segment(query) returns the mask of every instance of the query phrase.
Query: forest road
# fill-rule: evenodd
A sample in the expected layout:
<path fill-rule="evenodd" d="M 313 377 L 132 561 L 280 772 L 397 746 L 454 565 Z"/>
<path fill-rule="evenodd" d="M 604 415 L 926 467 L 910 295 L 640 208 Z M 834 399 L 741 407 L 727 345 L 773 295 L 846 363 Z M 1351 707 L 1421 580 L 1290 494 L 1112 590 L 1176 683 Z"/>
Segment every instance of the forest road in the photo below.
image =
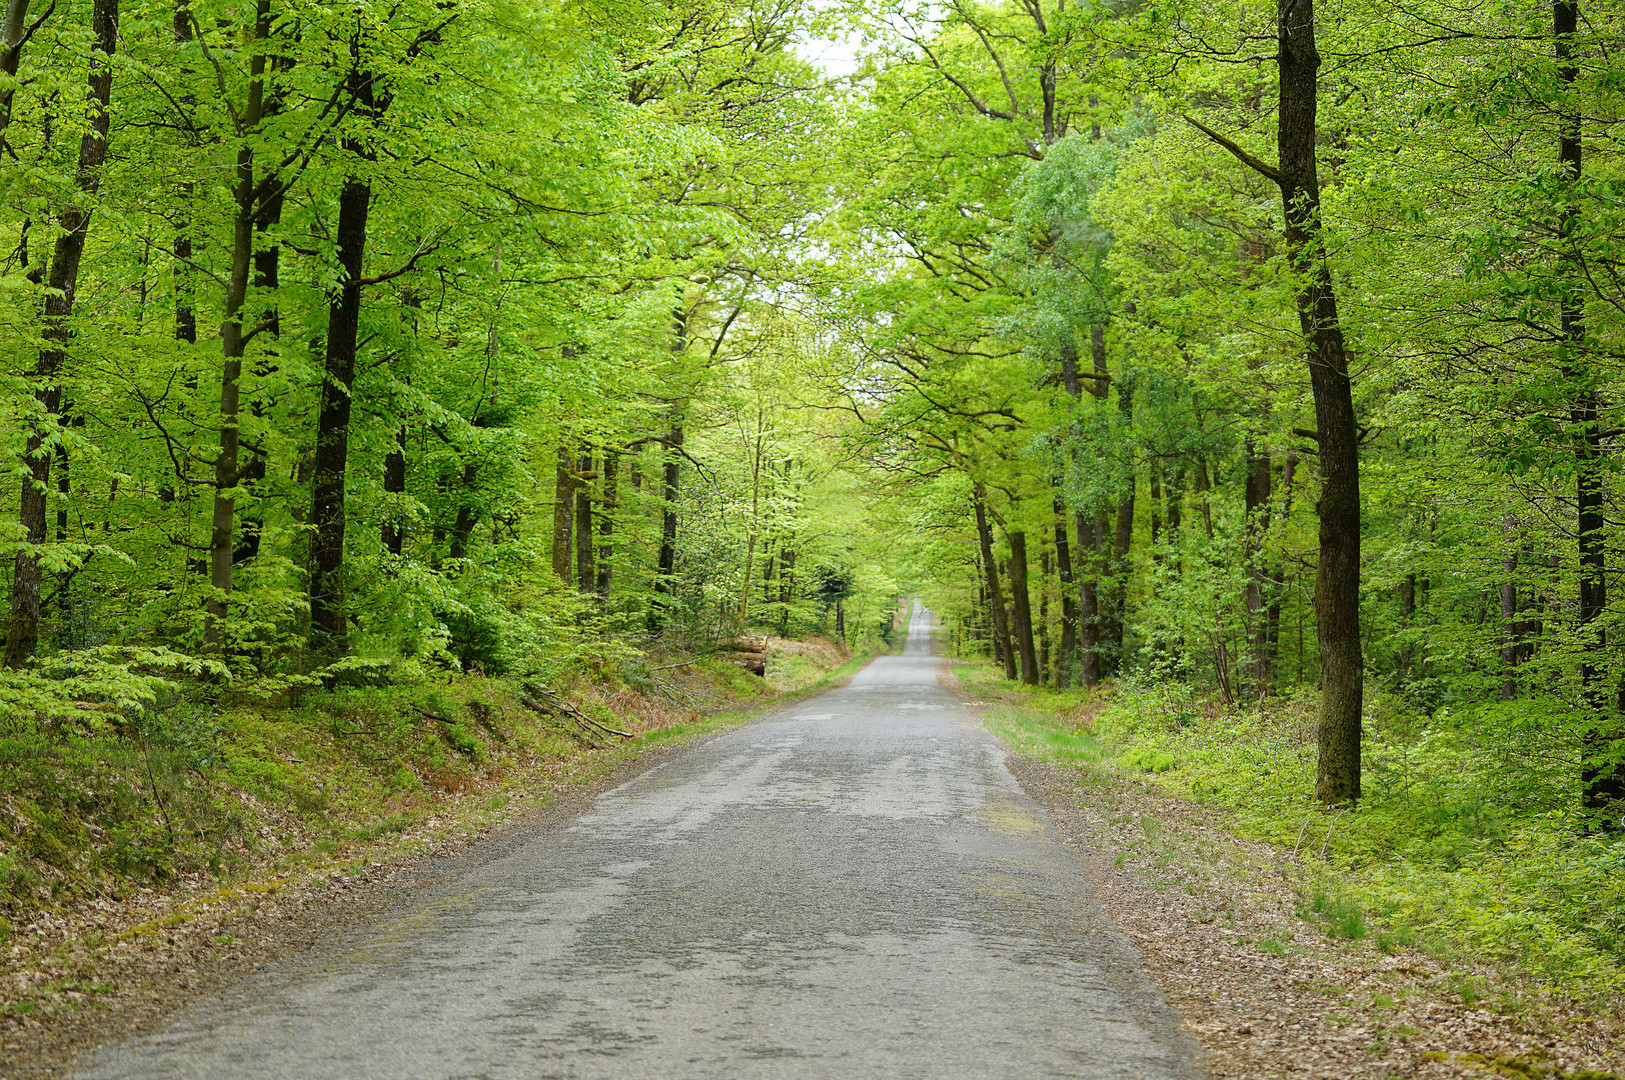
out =
<path fill-rule="evenodd" d="M 905 654 L 877 659 L 842 688 L 794 703 L 675 757 L 609 793 L 567 824 L 535 834 L 391 918 L 336 939 L 324 955 L 264 971 L 159 1033 L 104 1048 L 73 1075 L 90 1080 L 143 1077 L 424 1080 L 778 1078 L 1199 1078 L 1195 1047 L 1094 899 L 1077 865 L 1005 767 L 1002 749 L 969 708 L 937 685 L 942 662 L 931 655 L 932 614 L 917 605 Z"/>

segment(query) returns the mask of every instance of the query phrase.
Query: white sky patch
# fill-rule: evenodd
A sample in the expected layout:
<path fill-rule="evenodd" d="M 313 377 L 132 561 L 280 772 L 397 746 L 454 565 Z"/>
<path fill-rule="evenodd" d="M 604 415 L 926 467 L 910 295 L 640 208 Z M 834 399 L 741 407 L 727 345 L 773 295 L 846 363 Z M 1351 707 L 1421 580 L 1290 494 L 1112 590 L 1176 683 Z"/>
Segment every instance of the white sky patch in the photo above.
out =
<path fill-rule="evenodd" d="M 829 78 L 845 78 L 855 73 L 859 65 L 856 53 L 856 42 L 851 40 L 834 40 L 819 38 L 808 38 L 797 43 L 796 52 L 805 60 L 819 67 Z"/>

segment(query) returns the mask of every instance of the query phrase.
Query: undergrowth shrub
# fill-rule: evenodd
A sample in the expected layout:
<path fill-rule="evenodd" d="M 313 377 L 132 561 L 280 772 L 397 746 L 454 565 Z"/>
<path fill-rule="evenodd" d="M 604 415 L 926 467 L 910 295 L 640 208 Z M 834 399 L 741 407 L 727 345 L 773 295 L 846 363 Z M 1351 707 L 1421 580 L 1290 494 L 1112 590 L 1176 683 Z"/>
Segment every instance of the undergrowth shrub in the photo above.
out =
<path fill-rule="evenodd" d="M 1069 735 L 1080 714 L 1105 755 L 1171 792 L 1222 808 L 1240 835 L 1277 844 L 1300 855 L 1313 870 L 1304 895 L 1304 914 L 1334 937 L 1372 940 L 1383 951 L 1415 943 L 1443 956 L 1475 956 L 1515 964 L 1551 983 L 1587 992 L 1612 993 L 1625 986 L 1625 837 L 1587 834 L 1578 813 L 1578 764 L 1572 720 L 1553 717 L 1553 703 L 1533 700 L 1418 711 L 1406 695 L 1373 693 L 1366 713 L 1365 796 L 1355 811 L 1325 810 L 1314 801 L 1316 697 L 1308 688 L 1229 711 L 1180 683 L 1124 681 L 1080 699 L 1078 692 L 1012 691 L 1014 720 L 991 710 L 1024 744 L 1061 760 L 1045 748 Z"/>

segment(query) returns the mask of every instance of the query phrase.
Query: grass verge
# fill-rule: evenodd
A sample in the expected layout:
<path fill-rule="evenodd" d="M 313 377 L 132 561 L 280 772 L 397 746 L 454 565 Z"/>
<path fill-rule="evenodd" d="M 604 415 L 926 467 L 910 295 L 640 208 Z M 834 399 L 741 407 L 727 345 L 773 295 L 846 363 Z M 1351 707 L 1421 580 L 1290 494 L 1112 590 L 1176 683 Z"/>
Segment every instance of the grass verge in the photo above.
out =
<path fill-rule="evenodd" d="M 274 702 L 183 695 L 125 725 L 73 729 L 12 724 L 0 734 L 0 1018 L 30 1024 L 64 1012 L 103 1006 L 117 983 L 120 949 L 166 949 L 183 929 L 222 957 L 240 954 L 234 922 L 272 896 L 306 892 L 499 827 L 549 804 L 560 792 L 588 785 L 642 752 L 691 740 L 751 719 L 766 708 L 825 689 L 867 662 L 828 644 L 785 643 L 771 654 L 765 681 L 716 656 L 684 662 L 658 656 L 616 672 L 586 672 L 548 694 L 521 681 L 443 674 L 436 679 L 337 687 Z"/>
<path fill-rule="evenodd" d="M 1323 809 L 1313 802 L 1314 712 L 1309 696 L 1276 698 L 1245 709 L 1225 710 L 1178 685 L 1110 686 L 1087 692 L 1014 687 L 986 665 L 962 664 L 957 669 L 964 692 L 985 702 L 989 726 L 1027 757 L 1079 767 L 1088 776 L 1136 777 L 1151 788 L 1211 809 L 1213 821 L 1236 836 L 1275 845 L 1299 867 L 1302 909 L 1333 938 L 1372 941 L 1383 952 L 1413 945 L 1445 961 L 1495 963 L 1526 985 L 1560 992 L 1618 1011 L 1625 988 L 1625 839 L 1588 835 L 1564 806 L 1575 793 L 1531 760 L 1556 751 L 1528 739 L 1515 746 L 1493 745 L 1479 733 L 1436 726 L 1415 729 L 1377 716 L 1366 744 L 1367 796 L 1355 811 Z"/>

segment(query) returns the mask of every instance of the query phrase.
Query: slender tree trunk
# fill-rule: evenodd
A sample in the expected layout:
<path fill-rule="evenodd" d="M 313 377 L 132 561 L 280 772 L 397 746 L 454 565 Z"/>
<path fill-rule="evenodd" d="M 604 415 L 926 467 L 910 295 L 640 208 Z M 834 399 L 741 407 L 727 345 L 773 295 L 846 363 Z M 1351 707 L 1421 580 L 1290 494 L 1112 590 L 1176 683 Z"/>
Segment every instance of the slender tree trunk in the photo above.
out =
<path fill-rule="evenodd" d="M 1263 541 L 1269 530 L 1272 499 L 1273 466 L 1268 450 L 1259 450 L 1249 439 L 1246 449 L 1247 474 L 1245 487 L 1246 529 L 1245 552 L 1248 568 L 1246 595 L 1247 622 L 1250 633 L 1250 656 L 1247 673 L 1253 692 L 1261 694 L 1269 692 L 1272 676 L 1269 654 L 1267 622 L 1265 616 L 1265 601 L 1269 580 L 1263 559 Z"/>
<path fill-rule="evenodd" d="M 1011 550 L 1009 563 L 1017 645 L 1020 664 L 1020 680 L 1027 685 L 1037 685 L 1039 680 L 1028 585 L 1028 565 L 1025 533 L 1019 529 L 1008 533 Z"/>
<path fill-rule="evenodd" d="M 1014 651 L 1011 646 L 1011 636 L 1004 606 L 997 568 L 992 549 L 992 535 L 985 504 L 985 495 L 981 483 L 976 483 L 974 490 L 973 500 L 976 517 L 980 554 L 984 571 L 992 618 L 996 659 L 1002 664 L 1006 679 L 1016 678 L 1016 669 Z"/>
<path fill-rule="evenodd" d="M 794 597 L 794 576 L 796 561 L 796 549 L 792 546 L 786 546 L 781 553 L 780 561 L 779 596 L 781 605 L 779 629 L 780 636 L 787 636 L 789 631 L 790 605 Z"/>
<path fill-rule="evenodd" d="M 1076 513 L 1074 517 L 1074 526 L 1081 565 L 1077 572 L 1079 577 L 1079 677 L 1081 685 L 1092 688 L 1101 682 L 1101 620 L 1098 590 L 1098 533 L 1094 520 L 1084 513 Z"/>
<path fill-rule="evenodd" d="M 347 649 L 344 572 L 345 501 L 353 385 L 357 355 L 359 322 L 364 286 L 365 247 L 372 196 L 370 181 L 351 175 L 341 188 L 335 233 L 342 276 L 330 304 L 324 378 L 318 422 L 312 504 L 313 535 L 310 586 L 312 635 L 321 638 L 325 650 L 339 655 Z M 377 122 L 372 73 L 353 69 L 349 75 L 352 95 L 361 114 Z M 352 151 L 366 158 L 365 149 L 355 145 Z"/>
<path fill-rule="evenodd" d="M 1361 746 L 1363 698 L 1363 664 L 1359 606 L 1361 530 L 1358 430 L 1345 345 L 1327 256 L 1321 245 L 1320 189 L 1316 155 L 1319 56 L 1313 0 L 1278 0 L 1278 63 L 1280 74 L 1277 181 L 1283 200 L 1287 254 L 1297 281 L 1297 307 L 1308 354 L 1321 473 L 1319 550 L 1315 604 L 1322 682 L 1316 796 L 1327 805 L 1353 805 L 1361 797 Z"/>
<path fill-rule="evenodd" d="M 238 421 L 242 359 L 248 339 L 241 320 L 252 266 L 256 202 L 255 179 L 255 149 L 263 106 L 265 56 L 256 50 L 251 61 L 248 99 L 239 124 L 234 193 L 233 240 L 230 271 L 223 305 L 219 448 L 215 461 L 210 546 L 210 596 L 206 605 L 205 641 L 211 650 L 221 647 L 228 599 L 233 583 L 234 542 L 240 443 Z M 270 0 L 258 0 L 252 39 L 259 42 L 270 32 Z"/>
<path fill-rule="evenodd" d="M 1579 432 L 1575 440 L 1578 545 L 1580 570 L 1578 618 L 1585 655 L 1580 668 L 1582 691 L 1592 718 L 1582 739 L 1582 804 L 1590 811 L 1616 818 L 1625 802 L 1625 758 L 1604 681 L 1607 644 L 1606 628 L 1600 624 L 1606 612 L 1606 452 L 1599 414 L 1599 396 L 1585 356 L 1586 342 L 1583 302 L 1586 287 L 1579 259 L 1570 251 L 1563 252 L 1566 275 L 1560 311 L 1561 337 L 1559 356 L 1565 376 L 1580 389 L 1569 409 L 1571 422 Z M 1554 54 L 1557 62 L 1559 82 L 1566 97 L 1579 77 L 1572 49 L 1579 22 L 1579 0 L 1553 0 Z M 1567 188 L 1576 186 L 1582 177 L 1583 155 L 1579 112 L 1565 99 L 1558 149 L 1559 173 Z M 1559 239 L 1566 244 L 1573 238 L 1578 215 L 1571 201 L 1563 209 L 1559 224 Z"/>
<path fill-rule="evenodd" d="M 607 449 L 603 461 L 603 487 L 601 508 L 598 521 L 599 542 L 597 566 L 596 591 L 601 598 L 608 599 L 613 582 L 614 517 L 618 504 L 618 452 Z"/>
<path fill-rule="evenodd" d="M 1132 459 L 1132 449 L 1128 449 L 1130 464 L 1126 483 L 1117 505 L 1109 569 L 1110 604 L 1104 637 L 1112 673 L 1119 671 L 1126 656 L 1125 641 L 1131 549 L 1135 516 L 1137 481 Z M 1126 445 L 1133 446 L 1128 434 L 1132 432 L 1133 384 L 1120 364 L 1117 385 L 1119 407 Z"/>
<path fill-rule="evenodd" d="M 5 135 L 11 121 L 14 97 L 17 87 L 15 82 L 23 49 L 38 24 L 30 24 L 28 17 L 30 0 L 6 0 L 3 21 L 0 25 L 0 76 L 4 77 L 7 86 L 0 92 L 0 148 L 6 148 Z"/>
<path fill-rule="evenodd" d="M 1058 653 L 1055 668 L 1055 684 L 1059 687 L 1071 686 L 1076 670 L 1076 654 L 1078 642 L 1078 606 L 1073 594 L 1075 580 L 1067 533 L 1065 507 L 1057 497 L 1054 504 L 1055 519 L 1054 528 L 1057 570 L 1061 597 L 1061 629 Z"/>
<path fill-rule="evenodd" d="M 55 517 L 56 521 L 55 540 L 61 545 L 69 540 L 69 501 L 71 494 L 70 460 L 65 441 L 59 441 L 56 447 L 58 504 Z M 61 624 L 60 639 L 64 648 L 72 648 L 76 645 L 73 633 L 73 608 L 71 583 L 77 572 L 71 568 L 58 573 L 57 606 Z M 83 427 L 83 417 L 75 417 L 72 426 Z M 64 414 L 70 408 L 64 405 Z M 66 425 L 66 415 L 63 420 Z"/>
<path fill-rule="evenodd" d="M 684 439 L 684 430 L 681 420 L 674 411 L 672 418 L 672 425 L 665 439 L 666 451 L 662 480 L 662 523 L 661 540 L 658 553 L 655 589 L 665 599 L 650 612 L 650 629 L 658 630 L 663 624 L 666 611 L 674 606 L 676 590 L 675 564 L 679 521 L 678 511 L 681 474 L 681 459 L 679 455 Z"/>
<path fill-rule="evenodd" d="M 1039 610 L 1036 623 L 1037 641 L 1037 672 L 1039 682 L 1053 681 L 1055 667 L 1051 653 L 1051 642 L 1049 610 L 1050 583 L 1052 571 L 1052 560 L 1047 546 L 1040 554 Z"/>
<path fill-rule="evenodd" d="M 284 189 L 271 178 L 260 180 L 262 194 L 254 228 L 259 237 L 254 254 L 254 287 L 265 302 L 260 314 L 260 330 L 272 343 L 279 339 L 281 329 L 278 292 L 280 285 L 280 243 L 266 243 L 265 234 L 280 224 L 285 198 Z M 240 535 L 234 549 L 233 564 L 239 566 L 259 556 L 264 530 L 264 510 L 256 498 L 238 511 Z M 263 446 L 247 444 L 247 461 L 240 466 L 238 488 L 252 496 L 257 485 L 266 478 L 267 464 Z M 263 381 L 276 371 L 275 351 L 267 351 L 255 365 L 254 376 Z M 263 401 L 254 398 L 250 407 L 255 418 L 264 418 Z M 271 103 L 268 99 L 265 114 L 272 115 Z"/>
<path fill-rule="evenodd" d="M 470 495 L 477 480 L 480 467 L 478 461 L 466 461 L 464 466 L 458 491 L 459 506 L 457 516 L 449 537 L 448 556 L 453 560 L 465 560 L 479 515 Z"/>
<path fill-rule="evenodd" d="M 591 455 L 580 458 L 579 471 L 583 479 L 576 487 L 575 529 L 576 541 L 576 580 L 579 591 L 586 595 L 595 592 L 594 552 L 592 518 L 593 514 L 591 485 L 586 481 L 593 468 Z"/>
<path fill-rule="evenodd" d="M 1501 658 L 1503 673 L 1500 695 L 1501 701 L 1511 701 L 1517 697 L 1518 685 L 1516 670 L 1519 658 L 1518 628 L 1517 624 L 1518 604 L 1517 576 L 1518 564 L 1518 546 L 1515 540 L 1509 546 L 1502 563 L 1503 578 L 1499 590 L 1502 636 Z"/>
<path fill-rule="evenodd" d="M 555 476 L 554 513 L 551 556 L 553 573 L 567 585 L 571 580 L 571 554 L 573 550 L 574 518 L 574 487 L 577 482 L 574 476 L 572 454 L 567 447 L 561 445 L 558 449 Z"/>
<path fill-rule="evenodd" d="M 55 431 L 61 399 L 60 374 L 64 363 L 81 262 L 92 217 L 92 203 L 99 190 L 110 125 L 111 60 L 118 42 L 119 0 L 94 0 L 92 14 L 94 53 L 86 86 L 91 125 L 81 139 L 75 179 L 77 198 L 58 217 L 60 232 L 55 242 L 47 274 L 42 347 L 34 364 L 35 396 L 41 416 L 28 423 L 24 460 L 27 471 L 23 479 L 19 518 L 24 543 L 16 553 L 5 655 L 6 666 L 18 668 L 36 653 L 39 633 L 41 574 L 39 549 L 46 541 L 47 517 L 46 497 L 54 447 L 47 446 L 47 433 Z"/>
<path fill-rule="evenodd" d="M 747 619 L 755 554 L 758 540 L 762 462 L 764 449 L 763 410 L 758 406 L 756 435 L 752 465 L 752 480 L 751 513 L 738 613 L 741 626 Z"/>
<path fill-rule="evenodd" d="M 404 547 L 405 524 L 399 508 L 393 504 L 407 491 L 407 465 L 406 461 L 407 433 L 406 425 L 402 424 L 397 427 L 394 446 L 385 457 L 383 475 L 383 489 L 386 495 L 394 497 L 388 510 L 388 516 L 381 528 L 381 539 L 384 549 L 390 554 L 397 557 L 402 555 Z"/>

